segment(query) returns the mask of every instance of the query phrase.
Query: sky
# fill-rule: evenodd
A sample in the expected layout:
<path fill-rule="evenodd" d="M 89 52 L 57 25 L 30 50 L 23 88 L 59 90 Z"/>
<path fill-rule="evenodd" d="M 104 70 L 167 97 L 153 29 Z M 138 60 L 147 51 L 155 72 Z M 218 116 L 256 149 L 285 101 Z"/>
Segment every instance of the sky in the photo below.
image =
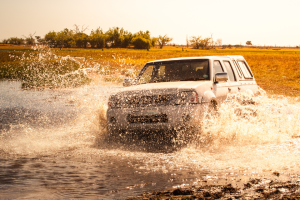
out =
<path fill-rule="evenodd" d="M 85 33 L 90 34 L 91 30 L 101 28 L 105 31 L 112 27 L 121 27 L 132 33 L 149 30 L 151 36 L 166 35 L 173 38 L 172 43 L 179 44 L 185 44 L 187 37 L 195 36 L 210 37 L 212 36 L 214 40 L 221 39 L 223 44 L 240 44 L 245 45 L 246 41 L 251 41 L 253 45 L 259 45 L 296 46 L 300 45 L 300 0 L 197 0 L 83 0 L 0 0 L 0 41 L 12 37 L 22 37 L 35 33 L 35 35 L 44 37 L 49 31 L 60 31 L 65 28 L 74 29 L 74 24 L 81 26 L 89 27 Z"/>

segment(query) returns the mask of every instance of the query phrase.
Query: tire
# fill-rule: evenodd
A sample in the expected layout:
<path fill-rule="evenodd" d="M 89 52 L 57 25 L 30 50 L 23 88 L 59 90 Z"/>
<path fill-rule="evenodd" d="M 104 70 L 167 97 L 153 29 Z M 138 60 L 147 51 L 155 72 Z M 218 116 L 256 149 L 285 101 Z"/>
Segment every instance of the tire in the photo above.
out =
<path fill-rule="evenodd" d="M 209 117 L 214 117 L 218 116 L 219 106 L 218 107 L 218 102 L 215 100 L 211 100 L 207 108 L 207 113 L 206 117 L 211 118 Z"/>
<path fill-rule="evenodd" d="M 211 100 L 210 102 L 210 106 L 209 107 L 210 111 L 215 112 L 219 111 L 218 110 L 218 104 L 215 100 Z"/>

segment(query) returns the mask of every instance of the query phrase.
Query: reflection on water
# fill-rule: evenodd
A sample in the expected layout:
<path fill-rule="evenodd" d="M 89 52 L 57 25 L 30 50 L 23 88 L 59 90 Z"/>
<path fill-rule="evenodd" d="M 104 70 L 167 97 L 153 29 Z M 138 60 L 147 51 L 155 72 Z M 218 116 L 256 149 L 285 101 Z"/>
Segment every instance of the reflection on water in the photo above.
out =
<path fill-rule="evenodd" d="M 210 145 L 198 146 L 191 144 L 185 148 L 170 152 L 156 151 L 145 147 L 148 143 L 135 143 L 111 146 L 103 141 L 104 130 L 99 125 L 99 108 L 106 103 L 108 95 L 113 91 L 118 90 L 118 87 L 90 86 L 72 89 L 35 91 L 31 90 L 20 90 L 20 82 L 2 81 L 0 87 L 0 196 L 4 198 L 81 198 L 122 199 L 136 196 L 144 192 L 163 189 L 185 184 L 222 184 L 231 183 L 240 187 L 251 178 L 256 177 L 295 181 L 299 180 L 300 146 L 300 140 L 296 137 L 299 132 L 298 118 L 300 113 L 297 104 L 290 104 L 284 99 L 270 99 L 264 96 L 257 100 L 257 105 L 253 105 L 251 109 L 255 109 L 256 116 L 252 116 L 248 106 L 232 110 L 235 104 L 231 102 L 223 106 L 217 123 L 210 118 L 206 122 L 206 130 L 203 134 L 203 138 L 211 137 L 213 141 Z M 274 176 L 273 171 L 279 172 L 280 176 Z M 237 115 L 236 110 L 242 111 Z M 248 118 L 246 111 L 250 113 Z"/>

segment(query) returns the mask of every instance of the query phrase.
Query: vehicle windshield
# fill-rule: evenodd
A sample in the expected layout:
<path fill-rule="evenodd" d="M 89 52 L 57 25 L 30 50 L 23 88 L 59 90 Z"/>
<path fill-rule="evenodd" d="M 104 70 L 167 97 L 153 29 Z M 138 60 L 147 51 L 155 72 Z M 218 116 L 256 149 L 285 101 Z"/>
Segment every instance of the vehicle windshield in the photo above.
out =
<path fill-rule="evenodd" d="M 190 81 L 205 80 L 209 80 L 209 63 L 207 59 L 203 59 L 201 60 L 192 60 L 174 61 L 162 62 L 150 64 L 146 65 L 143 69 L 139 75 L 140 83 L 152 83 L 161 82 L 184 81 Z"/>

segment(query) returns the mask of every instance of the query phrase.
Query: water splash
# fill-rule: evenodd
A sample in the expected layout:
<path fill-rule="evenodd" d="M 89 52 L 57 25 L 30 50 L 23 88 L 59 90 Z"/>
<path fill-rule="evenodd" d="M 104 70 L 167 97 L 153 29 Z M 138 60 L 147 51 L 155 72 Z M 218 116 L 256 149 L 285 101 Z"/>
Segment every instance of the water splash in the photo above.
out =
<path fill-rule="evenodd" d="M 92 58 L 65 56 L 61 56 L 59 52 L 45 46 L 35 45 L 30 51 L 20 52 L 14 52 L 9 55 L 11 62 L 9 62 L 1 68 L 0 75 L 1 78 L 18 79 L 23 81 L 23 88 L 38 88 L 42 89 L 47 88 L 57 88 L 76 87 L 94 82 L 94 85 L 96 82 L 105 83 L 105 82 L 112 83 L 118 83 L 122 82 L 124 78 L 129 76 L 133 77 L 137 74 L 137 70 L 133 69 L 126 63 L 124 58 L 121 59 L 120 55 L 116 55 L 116 57 L 113 61 L 107 62 L 104 60 L 95 60 Z"/>
<path fill-rule="evenodd" d="M 80 148 L 93 146 L 96 137 L 105 133 L 106 122 L 105 111 L 105 102 L 109 95 L 110 87 L 92 86 L 63 90 L 45 90 L 41 91 L 21 90 L 13 83 L 14 88 L 3 88 L 6 92 L 1 99 L 3 103 L 0 107 L 0 119 L 2 123 L 0 129 L 0 152 L 7 154 L 25 155 L 48 154 L 54 154 L 60 151 L 76 148 Z M 11 84 L 3 84 L 3 86 L 8 86 Z M 100 89 L 101 93 L 97 93 Z"/>
<path fill-rule="evenodd" d="M 204 119 L 202 124 L 203 130 L 201 136 L 203 141 L 211 141 L 214 146 L 223 145 L 245 145 L 254 144 L 277 143 L 287 142 L 288 141 L 295 137 L 299 137 L 300 125 L 299 126 L 300 112 L 300 106 L 297 104 L 293 104 L 289 103 L 290 100 L 286 97 L 277 98 L 273 97 L 269 98 L 264 91 L 261 90 L 261 95 L 254 97 L 246 93 L 241 93 L 229 95 L 224 103 L 220 107 L 217 115 L 211 116 Z"/>

